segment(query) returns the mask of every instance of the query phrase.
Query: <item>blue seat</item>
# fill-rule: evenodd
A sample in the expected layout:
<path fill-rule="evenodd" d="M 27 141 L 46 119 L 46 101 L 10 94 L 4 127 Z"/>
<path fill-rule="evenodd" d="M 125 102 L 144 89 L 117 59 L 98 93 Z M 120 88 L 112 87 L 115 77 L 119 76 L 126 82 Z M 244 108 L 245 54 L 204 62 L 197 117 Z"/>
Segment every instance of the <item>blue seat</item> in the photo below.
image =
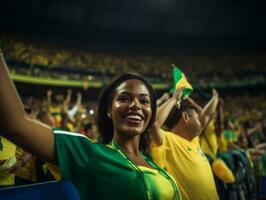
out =
<path fill-rule="evenodd" d="M 259 195 L 263 195 L 261 196 L 266 197 L 266 176 L 262 176 L 261 178 L 260 191 L 261 194 Z"/>
<path fill-rule="evenodd" d="M 54 181 L 52 182 L 42 183 L 29 185 L 25 186 L 20 186 L 0 189 L 0 199 L 3 200 L 57 200 L 80 200 L 79 195 L 74 185 L 69 181 L 62 181 L 58 182 Z"/>

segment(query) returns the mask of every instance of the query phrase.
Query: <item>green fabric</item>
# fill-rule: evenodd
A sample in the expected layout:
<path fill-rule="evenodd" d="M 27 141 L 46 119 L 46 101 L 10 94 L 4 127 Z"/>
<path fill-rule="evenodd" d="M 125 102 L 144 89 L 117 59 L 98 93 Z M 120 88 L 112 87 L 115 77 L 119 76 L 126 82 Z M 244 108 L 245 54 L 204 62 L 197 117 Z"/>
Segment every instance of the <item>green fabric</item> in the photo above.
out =
<path fill-rule="evenodd" d="M 193 90 L 192 86 L 190 84 L 187 80 L 185 76 L 181 70 L 176 66 L 174 64 L 173 69 L 173 85 L 171 89 L 170 90 L 170 94 L 173 94 L 177 88 L 177 86 L 179 86 L 181 85 L 186 87 L 183 89 L 183 93 L 182 96 L 183 98 L 186 97 L 190 96 Z"/>
<path fill-rule="evenodd" d="M 150 171 L 144 172 L 143 170 L 144 176 L 142 176 L 133 169 L 126 158 L 121 155 L 118 151 L 109 146 L 98 143 L 94 143 L 83 135 L 68 132 L 64 131 L 54 130 L 55 136 L 55 143 L 56 153 L 62 179 L 66 179 L 71 180 L 76 187 L 82 200 L 86 200 L 91 199 L 95 200 L 99 199 L 134 200 L 163 200 L 158 193 L 161 187 L 159 183 L 151 181 Z M 159 167 L 147 157 L 145 159 L 154 166 Z M 151 188 L 151 194 L 148 195 L 152 198 L 148 198 L 147 188 Z M 177 194 L 175 199 L 180 199 Z"/>
<path fill-rule="evenodd" d="M 51 115 L 54 116 L 61 115 L 61 112 L 51 112 Z"/>
<path fill-rule="evenodd" d="M 248 157 L 245 151 L 241 149 L 237 149 L 239 150 L 235 150 L 226 152 L 218 152 L 217 157 L 222 159 L 232 171 L 235 177 L 236 182 L 228 184 L 223 183 L 218 185 L 220 191 L 224 191 L 222 195 L 223 197 L 220 199 L 232 199 L 229 195 L 234 193 L 237 195 L 242 194 L 240 193 L 244 194 L 244 199 L 254 199 L 254 190 L 255 182 L 254 178 L 253 169 L 250 164 Z"/>
<path fill-rule="evenodd" d="M 236 124 L 237 120 L 238 119 L 234 116 L 233 116 L 229 118 L 229 122 L 230 121 L 234 124 Z"/>
<path fill-rule="evenodd" d="M 266 155 L 262 155 L 260 160 L 258 161 L 259 175 L 261 176 L 265 176 L 266 174 L 266 170 L 265 172 L 266 166 Z"/>
<path fill-rule="evenodd" d="M 262 138 L 261 134 L 258 132 L 254 133 L 253 133 L 250 137 L 252 141 L 260 141 Z"/>
<path fill-rule="evenodd" d="M 237 137 L 234 131 L 227 129 L 226 130 L 225 129 L 223 133 L 225 138 L 225 139 L 230 142 L 236 142 L 237 141 Z"/>
<path fill-rule="evenodd" d="M 235 170 L 235 166 L 233 158 L 231 152 L 227 151 L 225 152 L 221 152 L 217 153 L 217 158 L 221 158 L 233 172 Z"/>

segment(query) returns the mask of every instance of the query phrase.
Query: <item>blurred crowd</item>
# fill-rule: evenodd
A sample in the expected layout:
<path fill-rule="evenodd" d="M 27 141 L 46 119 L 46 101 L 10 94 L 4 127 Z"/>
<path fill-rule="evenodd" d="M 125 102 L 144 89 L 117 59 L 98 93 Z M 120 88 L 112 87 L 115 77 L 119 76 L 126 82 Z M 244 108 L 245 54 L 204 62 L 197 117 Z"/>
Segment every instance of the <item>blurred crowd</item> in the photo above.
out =
<path fill-rule="evenodd" d="M 109 75 L 114 75 L 120 72 L 135 71 L 145 74 L 157 75 L 162 80 L 170 79 L 172 72 L 167 64 L 174 63 L 183 66 L 182 70 L 194 82 L 203 84 L 214 81 L 235 81 L 264 80 L 266 72 L 264 55 L 232 56 L 192 56 L 136 55 L 88 52 L 84 51 L 73 51 L 53 48 L 8 38 L 3 36 L 3 47 L 7 59 L 16 64 L 26 64 L 25 73 L 35 76 L 55 76 L 48 71 L 55 68 L 80 69 L 84 69 Z M 260 187 L 266 176 L 266 103 L 263 91 L 253 94 L 247 91 L 239 95 L 227 95 L 219 99 L 219 103 L 212 119 L 205 128 L 200 137 L 201 148 L 208 157 L 217 181 L 218 190 L 232 194 L 230 198 L 228 196 L 224 199 L 254 199 L 266 194 Z M 98 135 L 95 123 L 95 104 L 88 105 L 82 101 L 82 94 L 68 89 L 65 95 L 56 93 L 52 89 L 47 91 L 43 101 L 34 97 L 22 97 L 26 113 L 32 118 L 40 121 L 56 129 L 79 133 L 97 142 Z M 44 162 L 13 144 L 4 138 L 0 136 L 0 161 L 6 160 L 4 164 L 0 162 L 0 178 L 7 173 L 11 175 L 4 181 L 0 181 L 0 187 L 33 183 L 60 179 L 60 174 L 57 167 L 49 163 Z M 190 102 L 199 108 L 205 106 L 195 103 L 203 100 L 188 98 Z M 72 78 L 68 72 L 65 78 L 78 79 L 83 76 L 82 73 Z M 241 198 L 233 195 L 247 195 L 248 192 L 250 198 Z M 40 73 L 43 68 L 46 73 Z M 16 68 L 10 70 L 22 70 Z M 223 163 L 219 163 L 222 159 Z"/>
<path fill-rule="evenodd" d="M 216 149 L 215 154 L 219 153 L 224 156 L 224 153 L 237 151 L 244 152 L 247 156 L 250 162 L 251 170 L 246 175 L 250 177 L 249 183 L 253 188 L 254 195 L 262 192 L 259 187 L 264 176 L 266 176 L 266 127 L 265 106 L 258 109 L 264 109 L 264 113 L 255 116 L 258 111 L 254 104 L 254 99 L 246 94 L 243 102 L 239 101 L 241 97 L 227 96 L 222 102 L 223 121 L 219 120 L 219 126 L 222 132 L 221 134 L 216 134 L 215 123 L 216 117 L 211 120 L 201 136 L 201 144 L 204 153 L 210 157 L 211 163 L 215 157 L 211 149 Z M 64 95 L 57 93 L 52 90 L 48 90 L 44 100 L 40 100 L 33 97 L 25 97 L 23 101 L 25 110 L 31 118 L 37 119 L 55 129 L 70 131 L 80 133 L 96 142 L 98 136 L 95 122 L 95 105 L 87 105 L 83 102 L 81 93 L 68 89 Z M 11 163 L 8 169 L 12 177 L 10 182 L 2 183 L 2 185 L 22 185 L 26 184 L 60 179 L 60 174 L 56 166 L 48 163 L 44 163 L 37 158 L 17 147 L 2 137 L 0 146 L 4 146 L 9 149 L 8 153 L 0 151 L 1 161 L 11 150 L 17 159 L 15 163 Z M 239 173 L 235 163 L 231 160 L 233 168 L 231 170 L 233 175 Z M 221 179 L 222 183 L 229 184 L 229 189 L 233 183 Z M 195 104 L 195 99 L 188 99 Z M 258 96 L 258 97 L 262 102 L 263 98 Z M 245 111 L 251 111 L 250 113 Z M 216 116 L 218 115 L 218 110 Z"/>
<path fill-rule="evenodd" d="M 205 85 L 211 82 L 246 81 L 264 81 L 266 73 L 266 62 L 264 58 L 266 54 L 230 55 L 178 55 L 148 54 L 110 53 L 75 50 L 67 50 L 63 48 L 48 46 L 40 43 L 36 43 L 19 39 L 10 38 L 3 35 L 1 37 L 2 46 L 6 54 L 6 58 L 11 62 L 11 67 L 20 66 L 15 70 L 22 70 L 21 66 L 27 66 L 23 72 L 35 76 L 55 76 L 56 69 L 59 69 L 58 77 L 63 68 L 69 74 L 64 78 L 79 79 L 84 79 L 84 73 L 91 74 L 97 78 L 97 76 L 112 75 L 124 72 L 132 71 L 141 72 L 147 76 L 153 78 L 158 81 L 167 80 L 172 77 L 170 66 L 173 62 L 182 69 L 185 74 L 189 74 L 190 81 L 201 85 Z"/>
<path fill-rule="evenodd" d="M 225 108 L 225 116 L 237 116 L 237 117 L 241 122 L 250 121 L 257 121 L 262 119 L 265 118 L 266 111 L 265 94 L 263 90 L 257 90 L 256 94 L 247 92 L 244 92 L 240 95 L 231 95 L 225 96 L 225 103 L 226 101 Z"/>
<path fill-rule="evenodd" d="M 76 100 L 73 101 L 72 96 L 72 90 L 68 89 L 66 95 L 60 94 L 54 94 L 52 90 L 47 90 L 47 96 L 42 100 L 31 97 L 23 98 L 24 109 L 30 119 L 36 119 L 56 130 L 62 130 L 80 133 L 94 141 L 96 141 L 98 136 L 94 120 L 94 116 L 95 112 L 94 105 L 87 106 L 82 103 L 82 97 L 81 93 L 76 93 Z M 57 166 L 49 163 L 46 163 L 20 148 L 6 139 L 0 136 L 0 187 L 16 185 L 22 185 L 61 179 L 60 178 L 60 174 Z"/>

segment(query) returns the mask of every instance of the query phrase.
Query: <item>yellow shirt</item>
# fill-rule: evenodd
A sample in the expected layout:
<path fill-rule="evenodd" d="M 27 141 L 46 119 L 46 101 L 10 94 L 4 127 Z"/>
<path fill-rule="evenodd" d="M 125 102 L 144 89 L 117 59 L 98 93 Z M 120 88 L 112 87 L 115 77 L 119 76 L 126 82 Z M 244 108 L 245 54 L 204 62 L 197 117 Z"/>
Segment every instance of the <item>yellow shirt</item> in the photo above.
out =
<path fill-rule="evenodd" d="M 223 134 L 221 136 L 217 138 L 218 146 L 219 146 L 219 150 L 223 152 L 228 150 L 228 145 L 226 140 Z"/>
<path fill-rule="evenodd" d="M 213 158 L 215 158 L 218 150 L 217 136 L 216 135 L 214 121 L 211 121 L 207 126 L 204 132 L 200 137 L 200 145 L 203 152 L 207 154 Z"/>
<path fill-rule="evenodd" d="M 5 171 L 5 167 L 6 169 L 8 163 L 8 167 L 11 167 L 16 162 L 15 155 L 16 149 L 16 145 L 11 142 L 8 140 L 2 137 L 1 136 L 1 140 L 3 147 L 3 151 L 0 151 L 0 160 L 6 160 L 6 162 L 1 165 L 0 166 L 0 187 L 1 185 L 5 186 L 10 185 L 14 185 L 14 179 L 15 175 L 13 174 L 11 174 Z"/>
<path fill-rule="evenodd" d="M 49 108 L 49 112 L 51 113 L 55 120 L 55 127 L 60 127 L 60 124 L 62 120 L 61 114 L 61 110 L 63 110 L 58 106 L 50 106 Z"/>
<path fill-rule="evenodd" d="M 199 145 L 199 141 L 198 137 L 194 138 L 191 142 L 175 134 L 168 132 L 162 130 L 163 134 L 163 143 L 161 146 L 152 148 L 152 155 L 155 162 L 161 167 L 167 170 L 175 179 L 180 189 L 181 195 L 184 200 L 215 200 L 219 199 L 216 188 L 211 167 L 207 159 L 201 149 Z"/>
<path fill-rule="evenodd" d="M 174 190 L 170 182 L 164 177 L 160 174 L 158 170 L 153 169 L 142 166 L 138 166 L 143 173 L 144 171 L 144 175 L 147 180 L 150 180 L 150 184 L 154 186 L 151 187 L 157 187 L 157 189 L 156 191 L 160 200 L 172 200 L 174 196 L 175 195 Z"/>

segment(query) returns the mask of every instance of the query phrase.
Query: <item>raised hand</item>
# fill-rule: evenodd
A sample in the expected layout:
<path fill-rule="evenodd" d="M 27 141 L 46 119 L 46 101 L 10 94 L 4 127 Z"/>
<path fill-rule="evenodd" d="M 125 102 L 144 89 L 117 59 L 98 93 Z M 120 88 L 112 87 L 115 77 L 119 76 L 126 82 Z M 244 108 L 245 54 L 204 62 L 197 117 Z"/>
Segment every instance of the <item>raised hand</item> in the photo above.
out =
<path fill-rule="evenodd" d="M 173 94 L 172 99 L 173 97 L 176 101 L 176 104 L 178 108 L 180 108 L 180 104 L 182 99 L 182 96 L 184 88 L 183 86 L 182 88 L 180 88 L 176 90 L 175 91 Z"/>
<path fill-rule="evenodd" d="M 216 89 L 212 89 L 212 94 L 214 98 L 219 98 L 219 95 Z"/>
<path fill-rule="evenodd" d="M 51 97 L 51 96 L 53 92 L 50 88 L 47 92 L 47 96 Z"/>
<path fill-rule="evenodd" d="M 169 99 L 170 97 L 168 92 L 166 92 L 158 99 L 156 100 L 158 101 L 156 102 L 158 107 L 160 105 Z"/>
<path fill-rule="evenodd" d="M 182 95 L 183 93 L 184 87 L 183 87 L 181 88 L 180 88 L 174 91 L 176 92 L 173 93 L 173 97 L 178 101 L 181 100 Z"/>
<path fill-rule="evenodd" d="M 72 94 L 72 90 L 70 89 L 68 89 L 67 92 L 68 95 L 71 95 Z"/>

